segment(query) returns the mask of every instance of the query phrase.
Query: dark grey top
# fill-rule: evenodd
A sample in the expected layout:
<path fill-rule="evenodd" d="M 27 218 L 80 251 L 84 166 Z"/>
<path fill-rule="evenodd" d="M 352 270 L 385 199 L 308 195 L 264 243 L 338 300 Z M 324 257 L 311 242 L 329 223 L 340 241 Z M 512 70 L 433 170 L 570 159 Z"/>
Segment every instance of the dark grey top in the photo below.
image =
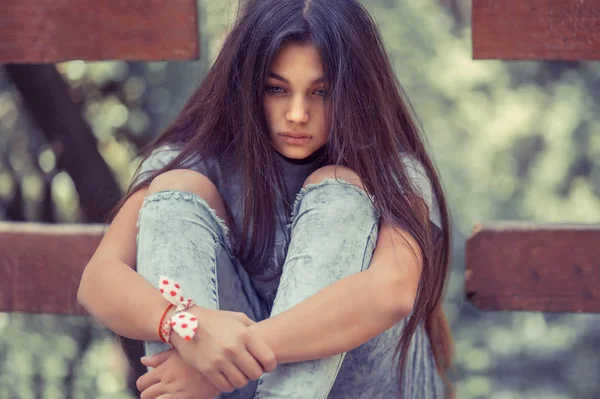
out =
<path fill-rule="evenodd" d="M 233 219 L 235 235 L 240 236 L 243 220 L 243 200 L 237 180 L 226 175 L 215 159 L 204 159 L 194 162 L 189 168 L 205 175 L 215 184 Z M 264 281 L 265 277 L 275 274 L 282 269 L 285 260 L 286 250 L 289 238 L 285 231 L 289 217 L 281 205 L 277 217 L 278 221 L 276 233 L 274 253 L 269 267 L 262 275 L 254 276 L 252 280 L 260 295 L 271 304 L 279 283 L 279 278 L 269 281 Z M 430 211 L 430 219 L 437 227 L 441 227 L 440 214 L 437 202 L 433 195 L 430 182 L 421 163 L 412 158 L 403 155 L 403 160 L 415 188 L 422 196 Z M 279 158 L 286 184 L 287 190 L 286 194 L 288 203 L 293 204 L 296 195 L 300 190 L 307 177 L 319 167 L 318 159 L 307 163 L 293 163 L 280 156 Z M 175 158 L 179 152 L 178 148 L 170 146 L 163 146 L 153 151 L 149 158 L 142 163 L 136 182 L 154 170 L 159 169 Z"/>

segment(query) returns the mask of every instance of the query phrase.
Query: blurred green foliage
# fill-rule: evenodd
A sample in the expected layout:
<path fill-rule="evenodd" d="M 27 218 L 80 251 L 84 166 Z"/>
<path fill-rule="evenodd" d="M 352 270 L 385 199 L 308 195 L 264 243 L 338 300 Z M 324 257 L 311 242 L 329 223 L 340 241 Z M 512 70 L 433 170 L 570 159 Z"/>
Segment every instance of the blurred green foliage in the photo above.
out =
<path fill-rule="evenodd" d="M 600 368 L 598 316 L 531 313 L 483 314 L 464 301 L 464 242 L 475 222 L 503 219 L 554 222 L 598 223 L 600 219 L 600 126 L 598 113 L 600 80 L 600 66 L 596 63 L 472 61 L 471 56 L 470 26 L 436 0 L 369 0 L 364 2 L 379 24 L 396 72 L 420 120 L 444 182 L 454 222 L 454 262 L 446 303 L 456 341 L 456 364 L 453 377 L 457 384 L 459 398 L 600 398 L 597 372 Z M 67 62 L 57 66 L 72 88 L 73 100 L 84 102 L 84 113 L 98 141 L 98 148 L 124 190 L 134 170 L 136 151 L 160 132 L 176 114 L 217 53 L 234 13 L 234 1 L 202 1 L 201 5 L 202 59 L 187 63 Z M 121 355 L 111 334 L 92 321 L 83 318 L 0 314 L 0 399 L 18 397 L 65 398 L 65 380 L 71 366 L 75 378 L 71 382 L 75 397 L 127 398 Z M 0 72 L 0 199 L 8 203 L 19 187 L 22 192 L 27 220 L 37 220 L 40 198 L 45 182 L 52 185 L 52 197 L 58 223 L 80 220 L 77 194 L 69 176 L 56 165 L 52 144 L 44 141 L 21 108 L 19 96 Z"/>

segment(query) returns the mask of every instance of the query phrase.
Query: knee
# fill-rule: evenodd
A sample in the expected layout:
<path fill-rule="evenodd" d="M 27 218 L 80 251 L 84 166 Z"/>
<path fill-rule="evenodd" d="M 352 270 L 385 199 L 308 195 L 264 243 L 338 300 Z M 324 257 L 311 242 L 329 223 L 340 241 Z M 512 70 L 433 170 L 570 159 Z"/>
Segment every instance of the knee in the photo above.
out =
<path fill-rule="evenodd" d="M 343 180 L 356 186 L 364 190 L 364 187 L 358 174 L 351 169 L 343 166 L 333 165 L 328 165 L 315 170 L 305 181 L 303 187 L 305 187 L 310 184 L 317 184 L 328 178 Z"/>
<path fill-rule="evenodd" d="M 148 190 L 148 194 L 152 194 L 160 191 L 173 190 L 188 192 L 204 197 L 207 193 L 212 195 L 217 190 L 213 183 L 205 176 L 195 171 L 183 169 L 177 169 L 165 172 L 156 177 L 149 186 Z"/>
<path fill-rule="evenodd" d="M 224 203 L 217 188 L 209 178 L 198 172 L 187 169 L 175 169 L 163 173 L 157 176 L 149 185 L 147 195 L 162 191 L 173 190 L 185 192 L 194 194 L 204 199 L 211 208 L 216 211 L 217 215 L 224 220 L 227 220 Z"/>

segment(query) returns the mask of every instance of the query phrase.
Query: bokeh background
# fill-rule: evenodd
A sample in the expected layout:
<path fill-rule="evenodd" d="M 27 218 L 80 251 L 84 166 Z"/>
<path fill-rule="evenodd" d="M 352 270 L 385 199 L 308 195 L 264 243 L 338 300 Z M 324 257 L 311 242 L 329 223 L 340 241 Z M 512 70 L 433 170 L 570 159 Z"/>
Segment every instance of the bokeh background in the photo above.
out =
<path fill-rule="evenodd" d="M 600 64 L 588 62 L 524 62 L 472 61 L 469 0 L 363 0 L 379 24 L 397 74 L 419 118 L 445 186 L 454 223 L 453 268 L 445 304 L 456 341 L 456 361 L 452 375 L 459 398 L 517 399 L 600 398 L 600 315 L 523 312 L 483 313 L 464 300 L 464 244 L 475 222 L 510 219 L 545 222 L 599 223 L 600 215 Z M 79 104 L 99 150 L 121 190 L 125 190 L 136 166 L 138 150 L 159 134 L 176 115 L 217 54 L 234 14 L 236 0 L 200 0 L 201 59 L 193 62 L 65 62 L 55 66 L 69 86 L 72 100 Z M 90 318 L 0 313 L 0 398 L 133 398 L 126 385 L 124 362 L 114 335 Z M 78 189 L 55 155 L 61 150 L 38 130 L 8 74 L 0 68 L 0 220 L 88 223 L 80 205 Z"/>

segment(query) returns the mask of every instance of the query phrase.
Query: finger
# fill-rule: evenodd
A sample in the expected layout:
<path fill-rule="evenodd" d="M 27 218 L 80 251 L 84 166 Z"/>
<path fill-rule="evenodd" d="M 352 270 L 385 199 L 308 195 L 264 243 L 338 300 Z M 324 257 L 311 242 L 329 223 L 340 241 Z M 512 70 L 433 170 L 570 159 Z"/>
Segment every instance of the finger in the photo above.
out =
<path fill-rule="evenodd" d="M 142 363 L 143 364 L 149 367 L 153 367 L 153 368 L 157 367 L 165 361 L 172 355 L 174 350 L 172 349 L 168 349 L 170 350 L 167 350 L 151 356 L 145 356 L 140 359 Z"/>
<path fill-rule="evenodd" d="M 233 386 L 237 388 L 241 388 L 245 386 L 250 381 L 234 364 L 230 363 L 223 368 L 223 372 L 228 380 Z"/>
<path fill-rule="evenodd" d="M 147 389 L 151 386 L 160 382 L 161 381 L 160 377 L 160 373 L 155 369 L 146 373 L 139 378 L 138 378 L 136 382 L 136 386 L 140 392 L 141 392 Z"/>
<path fill-rule="evenodd" d="M 153 385 L 141 392 L 140 399 L 155 399 L 158 397 L 167 393 L 166 390 L 165 384 L 159 382 L 159 383 Z"/>
<path fill-rule="evenodd" d="M 247 348 L 250 353 L 262 366 L 264 372 L 271 372 L 275 370 L 277 364 L 275 356 L 273 352 L 269 346 L 260 339 L 252 335 L 251 335 L 247 342 Z"/>
<path fill-rule="evenodd" d="M 263 367 L 259 363 L 249 352 L 246 351 L 241 354 L 235 357 L 235 364 L 244 375 L 250 380 L 257 380 L 262 375 L 263 371 Z"/>
<path fill-rule="evenodd" d="M 225 376 L 219 371 L 213 371 L 205 375 L 217 389 L 222 392 L 232 392 L 235 388 Z"/>

